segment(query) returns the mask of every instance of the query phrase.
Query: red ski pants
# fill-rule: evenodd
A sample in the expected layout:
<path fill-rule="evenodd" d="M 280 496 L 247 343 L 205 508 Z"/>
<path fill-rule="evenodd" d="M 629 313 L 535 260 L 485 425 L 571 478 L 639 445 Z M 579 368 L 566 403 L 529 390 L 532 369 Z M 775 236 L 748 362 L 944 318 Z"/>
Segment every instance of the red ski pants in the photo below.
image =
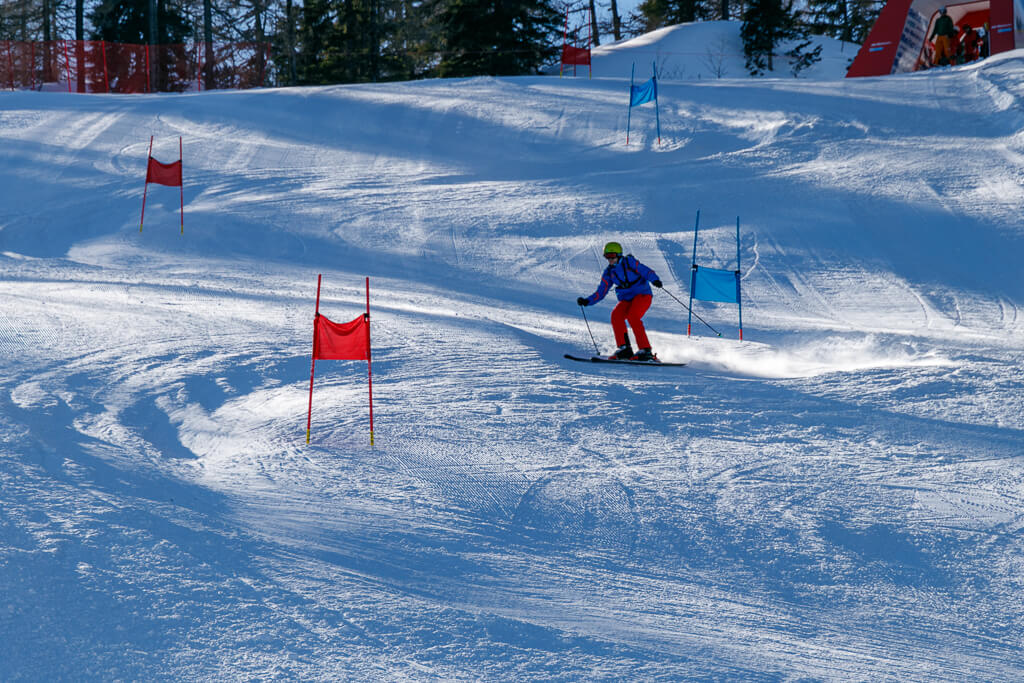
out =
<path fill-rule="evenodd" d="M 638 349 L 651 348 L 642 320 L 642 317 L 652 304 L 652 294 L 640 294 L 628 301 L 621 301 L 616 305 L 611 314 L 611 322 L 617 345 L 621 346 L 628 343 L 626 324 L 627 320 L 636 339 Z"/>

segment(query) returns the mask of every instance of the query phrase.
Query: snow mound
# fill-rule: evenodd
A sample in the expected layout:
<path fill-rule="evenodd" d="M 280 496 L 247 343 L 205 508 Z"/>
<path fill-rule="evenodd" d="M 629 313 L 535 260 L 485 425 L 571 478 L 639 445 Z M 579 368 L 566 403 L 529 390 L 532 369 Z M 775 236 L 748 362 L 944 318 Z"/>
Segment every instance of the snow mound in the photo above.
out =
<path fill-rule="evenodd" d="M 653 61 L 657 63 L 660 79 L 666 81 L 687 81 L 752 78 L 745 67 L 739 21 L 707 21 L 668 26 L 636 37 L 592 48 L 592 75 L 596 78 L 628 78 L 635 64 L 637 82 L 650 79 Z M 834 80 L 843 78 L 860 45 L 842 42 L 826 36 L 812 36 L 811 49 L 820 45 L 822 49 L 820 61 L 799 73 L 799 79 Z M 773 71 L 764 76 L 784 78 L 792 77 L 791 62 L 783 53 L 791 46 L 783 44 L 778 47 Z M 576 77 L 589 75 L 586 66 L 576 66 Z M 558 64 L 545 69 L 546 73 L 559 74 Z M 563 75 L 573 75 L 573 67 L 568 66 Z"/>

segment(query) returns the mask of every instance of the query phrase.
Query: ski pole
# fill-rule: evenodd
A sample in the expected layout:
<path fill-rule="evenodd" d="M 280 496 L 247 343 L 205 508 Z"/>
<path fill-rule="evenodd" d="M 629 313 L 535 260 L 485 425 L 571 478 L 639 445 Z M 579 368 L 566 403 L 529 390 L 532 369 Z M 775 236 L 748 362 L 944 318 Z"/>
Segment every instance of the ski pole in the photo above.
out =
<path fill-rule="evenodd" d="M 679 299 L 673 295 L 666 289 L 662 288 L 662 292 L 663 291 L 685 308 L 695 317 L 702 322 L 718 336 L 720 337 L 723 335 L 719 332 L 697 314 L 688 306 Z"/>
<path fill-rule="evenodd" d="M 595 354 L 600 355 L 599 349 L 590 327 L 583 306 L 580 306 L 581 314 L 582 314 L 591 337 L 595 348 Z"/>

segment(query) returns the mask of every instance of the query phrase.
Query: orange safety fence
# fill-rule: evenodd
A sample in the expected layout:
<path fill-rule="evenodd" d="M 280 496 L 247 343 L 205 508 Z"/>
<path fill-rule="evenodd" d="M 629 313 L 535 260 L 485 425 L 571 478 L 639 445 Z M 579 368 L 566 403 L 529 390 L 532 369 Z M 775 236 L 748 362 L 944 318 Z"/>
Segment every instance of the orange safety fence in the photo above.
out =
<path fill-rule="evenodd" d="M 269 43 L 204 43 L 161 45 L 139 45 L 98 41 L 0 41 L 0 88 L 13 89 L 57 90 L 70 92 L 115 93 L 180 92 L 212 89 L 241 89 L 265 86 L 272 62 Z"/>

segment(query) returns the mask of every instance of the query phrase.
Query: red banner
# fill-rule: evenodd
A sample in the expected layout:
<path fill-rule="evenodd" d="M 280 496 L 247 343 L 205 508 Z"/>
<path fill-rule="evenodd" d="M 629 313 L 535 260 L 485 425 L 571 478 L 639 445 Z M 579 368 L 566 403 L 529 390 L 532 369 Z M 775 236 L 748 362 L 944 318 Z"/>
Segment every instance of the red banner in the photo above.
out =
<path fill-rule="evenodd" d="M 369 406 L 370 444 L 374 446 L 374 430 L 371 357 L 369 314 L 369 277 L 366 278 L 366 313 L 347 323 L 334 323 L 319 313 L 320 289 L 322 276 L 318 276 L 313 342 L 307 422 L 306 443 L 310 443 L 313 387 L 316 360 L 367 360 Z"/>
<path fill-rule="evenodd" d="M 591 65 L 591 52 L 589 48 L 582 48 L 567 45 L 563 46 L 561 63 L 571 65 Z"/>
<path fill-rule="evenodd" d="M 182 160 L 167 164 L 162 163 L 151 157 L 150 156 L 148 165 L 146 183 L 154 183 L 169 186 L 182 186 Z"/>
<path fill-rule="evenodd" d="M 368 316 L 364 314 L 347 323 L 334 323 L 319 313 L 315 319 L 313 356 L 314 360 L 369 360 L 369 353 Z"/>

